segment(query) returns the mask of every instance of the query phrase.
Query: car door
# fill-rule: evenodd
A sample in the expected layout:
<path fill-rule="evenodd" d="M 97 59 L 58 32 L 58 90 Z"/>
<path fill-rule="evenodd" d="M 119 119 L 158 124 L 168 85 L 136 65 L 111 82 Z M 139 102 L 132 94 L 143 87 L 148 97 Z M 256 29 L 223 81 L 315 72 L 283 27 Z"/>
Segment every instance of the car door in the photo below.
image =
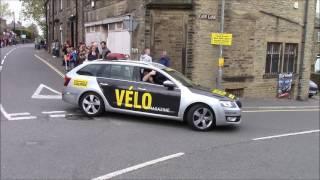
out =
<path fill-rule="evenodd" d="M 137 90 L 139 93 L 141 101 L 146 104 L 144 96 L 149 95 L 151 100 L 151 103 L 147 102 L 151 105 L 147 109 L 143 108 L 142 109 L 143 112 L 148 112 L 148 113 L 165 115 L 174 116 L 178 116 L 180 106 L 181 96 L 181 90 L 177 87 L 170 89 L 162 85 L 163 82 L 168 79 L 167 77 L 159 72 L 157 72 L 156 76 L 161 77 L 161 81 L 157 83 L 152 83 L 144 82 L 140 81 L 137 85 Z M 144 70 L 138 70 L 140 71 L 135 71 L 137 72 L 141 72 Z"/>
<path fill-rule="evenodd" d="M 100 75 L 97 76 L 97 80 L 100 87 L 109 104 L 114 108 L 123 109 L 128 109 L 130 106 L 131 101 L 125 100 L 130 98 L 131 97 L 126 98 L 126 95 L 130 96 L 131 92 L 127 93 L 127 91 L 132 90 L 134 89 L 130 88 L 132 89 L 129 88 L 134 85 L 133 78 L 133 74 L 134 66 L 125 65 L 119 64 L 108 64 L 110 65 L 106 66 L 105 71 L 102 71 Z"/>

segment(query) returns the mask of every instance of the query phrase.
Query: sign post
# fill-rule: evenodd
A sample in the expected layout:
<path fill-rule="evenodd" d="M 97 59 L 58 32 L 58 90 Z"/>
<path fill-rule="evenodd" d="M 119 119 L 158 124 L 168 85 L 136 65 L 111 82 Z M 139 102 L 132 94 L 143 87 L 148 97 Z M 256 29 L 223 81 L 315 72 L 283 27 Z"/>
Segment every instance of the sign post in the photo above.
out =
<path fill-rule="evenodd" d="M 221 13 L 220 28 L 220 33 L 223 33 L 224 31 L 224 18 L 225 4 L 225 0 L 221 0 Z M 222 84 L 221 86 L 222 81 L 222 77 L 223 73 L 222 66 L 219 66 L 218 72 L 217 87 L 218 88 L 222 89 Z M 224 46 L 220 45 L 220 58 L 223 58 L 223 47 Z"/>

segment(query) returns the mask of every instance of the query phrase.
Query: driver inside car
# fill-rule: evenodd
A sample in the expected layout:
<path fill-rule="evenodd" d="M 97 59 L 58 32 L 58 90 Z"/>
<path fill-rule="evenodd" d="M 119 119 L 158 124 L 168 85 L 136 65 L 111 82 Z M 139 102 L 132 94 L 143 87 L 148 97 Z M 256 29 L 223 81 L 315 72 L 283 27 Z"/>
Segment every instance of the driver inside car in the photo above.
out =
<path fill-rule="evenodd" d="M 156 75 L 156 71 L 148 69 L 144 69 L 143 72 L 143 76 L 142 81 L 144 82 L 155 83 L 154 80 L 154 76 Z"/>

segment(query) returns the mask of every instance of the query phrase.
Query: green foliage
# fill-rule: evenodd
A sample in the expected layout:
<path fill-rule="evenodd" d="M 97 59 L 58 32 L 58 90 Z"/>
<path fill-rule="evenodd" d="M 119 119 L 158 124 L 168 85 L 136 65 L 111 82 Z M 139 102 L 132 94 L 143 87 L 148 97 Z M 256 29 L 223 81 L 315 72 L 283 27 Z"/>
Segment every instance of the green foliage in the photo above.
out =
<path fill-rule="evenodd" d="M 21 37 L 21 34 L 25 34 L 26 35 L 26 39 L 34 39 L 35 37 L 35 36 L 32 31 L 31 31 L 27 29 L 18 29 L 14 30 L 14 31 L 18 37 Z"/>
<path fill-rule="evenodd" d="M 33 19 L 40 27 L 43 32 L 46 32 L 45 13 L 45 0 L 20 0 L 22 3 L 22 8 L 23 6 L 22 13 L 26 20 L 27 19 Z"/>
<path fill-rule="evenodd" d="M 9 4 L 7 3 L 1 2 L 0 0 L 0 17 L 12 16 L 12 12 L 13 13 L 9 8 Z"/>

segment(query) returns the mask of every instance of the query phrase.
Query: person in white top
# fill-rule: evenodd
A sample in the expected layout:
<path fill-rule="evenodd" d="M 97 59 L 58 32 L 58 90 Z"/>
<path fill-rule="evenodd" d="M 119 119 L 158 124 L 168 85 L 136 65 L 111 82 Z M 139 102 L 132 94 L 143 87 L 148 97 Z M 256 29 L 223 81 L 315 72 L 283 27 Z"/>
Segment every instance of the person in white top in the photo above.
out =
<path fill-rule="evenodd" d="M 152 57 L 150 55 L 150 49 L 149 48 L 145 48 L 144 51 L 144 55 L 143 53 L 140 57 L 140 61 L 150 63 L 152 62 Z"/>

